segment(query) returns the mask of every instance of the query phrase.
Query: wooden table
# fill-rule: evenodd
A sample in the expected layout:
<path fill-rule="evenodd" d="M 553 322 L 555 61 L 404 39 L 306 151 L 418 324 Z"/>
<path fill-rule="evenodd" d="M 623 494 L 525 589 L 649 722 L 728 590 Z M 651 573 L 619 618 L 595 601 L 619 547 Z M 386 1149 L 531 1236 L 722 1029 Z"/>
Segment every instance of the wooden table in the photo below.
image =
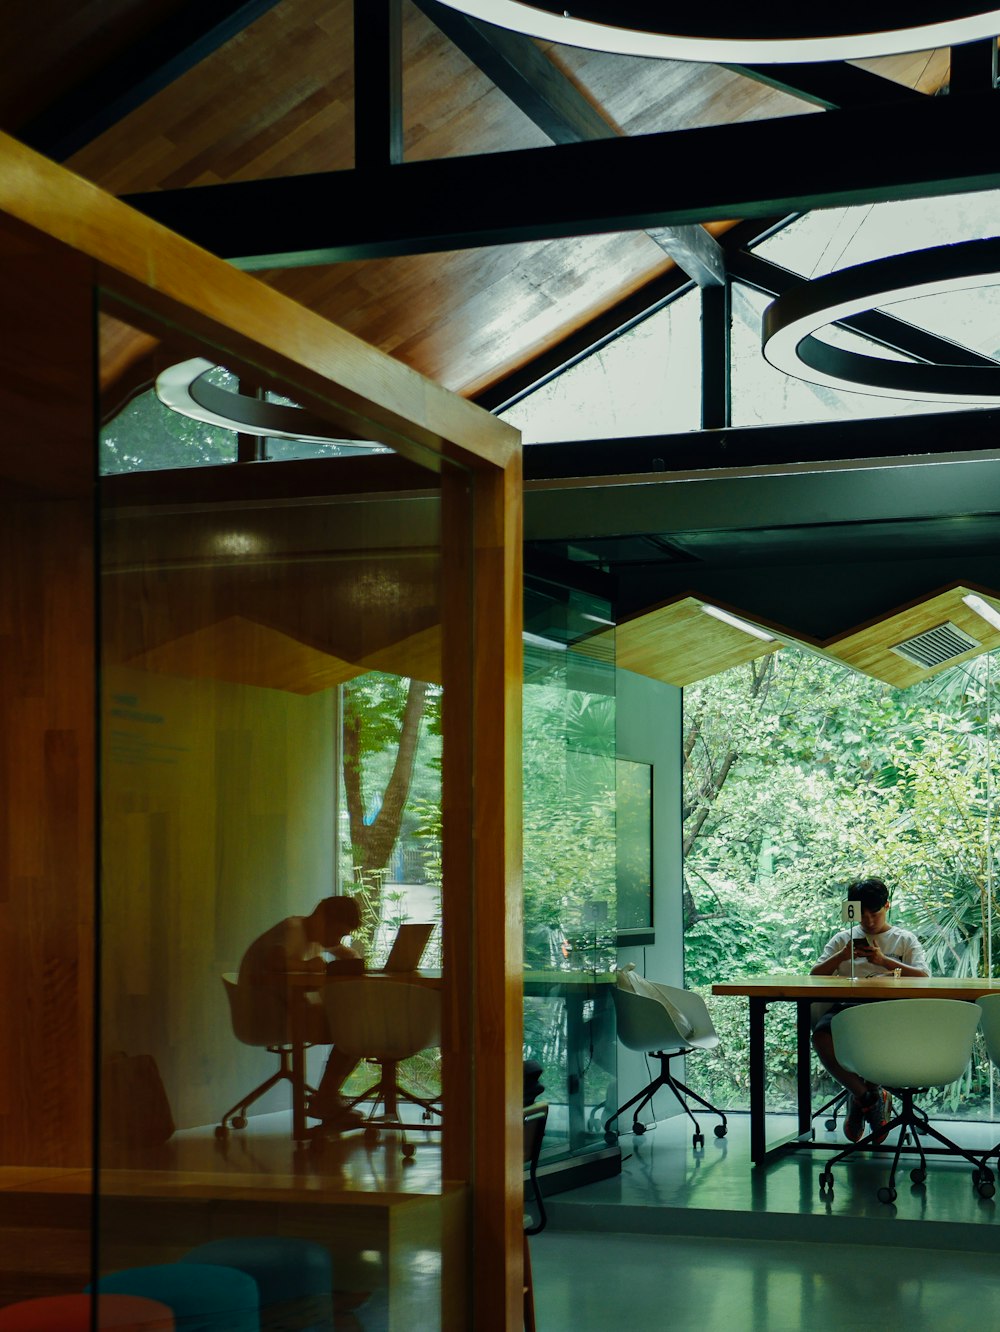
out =
<path fill-rule="evenodd" d="M 1000 992 L 1000 980 L 969 978 L 894 978 L 889 975 L 867 979 L 776 974 L 713 984 L 712 995 L 745 996 L 749 1001 L 750 1075 L 750 1142 L 752 1163 L 757 1166 L 798 1147 L 829 1145 L 813 1143 L 811 1093 L 811 1040 L 810 1007 L 813 1003 L 844 1002 L 857 999 L 892 1000 L 911 998 L 943 998 L 973 1001 L 980 996 Z M 775 1002 L 795 1002 L 797 1009 L 797 1093 L 798 1133 L 767 1149 L 766 1131 L 764 1029 L 768 1006 Z"/>

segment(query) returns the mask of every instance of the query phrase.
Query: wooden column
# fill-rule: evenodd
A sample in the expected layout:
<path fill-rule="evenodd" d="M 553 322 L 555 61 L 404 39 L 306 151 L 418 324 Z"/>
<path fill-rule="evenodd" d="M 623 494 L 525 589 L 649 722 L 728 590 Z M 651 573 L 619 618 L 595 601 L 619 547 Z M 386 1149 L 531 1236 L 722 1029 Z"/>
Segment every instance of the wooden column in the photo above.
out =
<path fill-rule="evenodd" d="M 0 222 L 0 318 L 5 348 L 0 368 L 0 865 L 0 1165 L 88 1166 L 91 1161 L 95 735 L 94 482 L 94 320 L 90 262 Z"/>
<path fill-rule="evenodd" d="M 445 922 L 446 1008 L 445 1087 L 444 1178 L 471 1181 L 472 1282 L 465 1325 L 487 1330 L 518 1327 L 522 1316 L 523 1136 L 522 1113 L 523 941 L 521 771 L 522 641 L 522 501 L 520 457 L 503 470 L 477 467 L 467 475 L 444 473 L 445 655 L 445 846 L 443 918 Z M 462 829 L 471 830 L 471 840 L 463 842 Z M 449 825 L 459 834 L 449 843 Z"/>

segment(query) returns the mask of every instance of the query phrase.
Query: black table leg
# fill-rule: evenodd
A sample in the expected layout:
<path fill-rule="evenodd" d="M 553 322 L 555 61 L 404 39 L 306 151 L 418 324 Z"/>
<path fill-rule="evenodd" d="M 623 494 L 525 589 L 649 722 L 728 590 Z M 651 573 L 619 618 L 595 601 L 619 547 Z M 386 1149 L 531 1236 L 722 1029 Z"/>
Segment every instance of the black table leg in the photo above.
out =
<path fill-rule="evenodd" d="M 810 1015 L 811 1003 L 807 1000 L 797 1000 L 797 1080 L 798 1130 L 800 1135 L 810 1134 L 812 1125 L 811 1094 L 811 1034 Z"/>
<path fill-rule="evenodd" d="M 754 1165 L 762 1163 L 766 1154 L 764 1028 L 767 1000 L 762 998 L 749 997 L 749 1020 L 750 1038 L 749 1061 L 750 1123 L 750 1150 L 751 1160 Z"/>

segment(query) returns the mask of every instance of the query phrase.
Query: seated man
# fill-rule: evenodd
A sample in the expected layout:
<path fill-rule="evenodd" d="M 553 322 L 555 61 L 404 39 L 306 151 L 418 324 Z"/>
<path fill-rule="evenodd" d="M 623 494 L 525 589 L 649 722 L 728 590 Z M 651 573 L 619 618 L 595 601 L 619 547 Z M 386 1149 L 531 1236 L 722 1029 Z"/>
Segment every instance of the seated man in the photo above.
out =
<path fill-rule="evenodd" d="M 923 948 L 913 932 L 888 925 L 889 893 L 884 881 L 875 877 L 853 881 L 847 888 L 847 900 L 861 901 L 861 922 L 838 931 L 827 943 L 820 959 L 811 970 L 811 975 L 851 977 L 853 956 L 854 975 L 858 977 L 883 976 L 897 971 L 903 976 L 929 976 Z M 813 1029 L 813 1046 L 824 1067 L 852 1094 L 844 1126 L 848 1139 L 857 1141 L 868 1132 L 876 1133 L 892 1116 L 891 1098 L 885 1090 L 866 1081 L 838 1064 L 830 1026 L 834 1014 L 853 1004 L 849 1001 L 834 1004 L 820 1017 Z"/>
<path fill-rule="evenodd" d="M 264 1025 L 283 1027 L 290 1040 L 288 971 L 326 973 L 327 965 L 324 952 L 336 960 L 357 959 L 360 955 L 343 941 L 360 925 L 360 907 L 352 896 L 331 896 L 320 901 L 309 916 L 289 916 L 266 931 L 249 946 L 241 962 L 238 978 L 239 985 L 253 988 L 255 1006 L 260 1010 Z M 358 1062 L 332 1048 L 319 1087 L 309 1103 L 307 1114 L 323 1121 L 323 1127 L 340 1131 L 361 1123 L 363 1116 L 345 1106 L 339 1090 Z M 310 1044 L 331 1044 L 325 1013 L 319 993 L 310 991 L 301 996 L 304 1005 L 302 1036 Z"/>

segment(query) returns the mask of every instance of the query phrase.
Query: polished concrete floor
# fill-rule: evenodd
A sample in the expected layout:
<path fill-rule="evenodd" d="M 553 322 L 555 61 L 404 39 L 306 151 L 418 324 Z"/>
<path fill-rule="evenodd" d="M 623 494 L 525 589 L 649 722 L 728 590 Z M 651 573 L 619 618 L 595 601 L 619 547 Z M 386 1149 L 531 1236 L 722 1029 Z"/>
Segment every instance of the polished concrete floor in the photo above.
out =
<path fill-rule="evenodd" d="M 798 1151 L 757 1170 L 750 1167 L 746 1117 L 734 1115 L 726 1139 L 708 1138 L 704 1151 L 695 1153 L 685 1121 L 665 1121 L 642 1137 L 622 1136 L 622 1175 L 548 1198 L 549 1225 L 531 1241 L 539 1332 L 605 1332 L 610 1326 L 690 1332 L 723 1328 L 730 1332 L 832 1332 L 864 1325 L 905 1327 L 908 1332 L 974 1332 L 1000 1326 L 1000 1196 L 984 1200 L 974 1190 L 971 1167 L 952 1159 L 929 1158 L 927 1183 L 917 1186 L 908 1177 L 914 1161 L 904 1155 L 894 1205 L 879 1203 L 875 1191 L 887 1178 L 891 1155 L 875 1152 L 837 1166 L 833 1196 L 820 1196 L 818 1178 L 828 1151 Z M 1000 1136 L 997 1125 L 942 1125 L 965 1146 L 987 1150 Z M 769 1142 L 791 1132 L 792 1121 L 771 1117 Z M 817 1140 L 834 1144 L 838 1137 L 820 1128 Z"/>

